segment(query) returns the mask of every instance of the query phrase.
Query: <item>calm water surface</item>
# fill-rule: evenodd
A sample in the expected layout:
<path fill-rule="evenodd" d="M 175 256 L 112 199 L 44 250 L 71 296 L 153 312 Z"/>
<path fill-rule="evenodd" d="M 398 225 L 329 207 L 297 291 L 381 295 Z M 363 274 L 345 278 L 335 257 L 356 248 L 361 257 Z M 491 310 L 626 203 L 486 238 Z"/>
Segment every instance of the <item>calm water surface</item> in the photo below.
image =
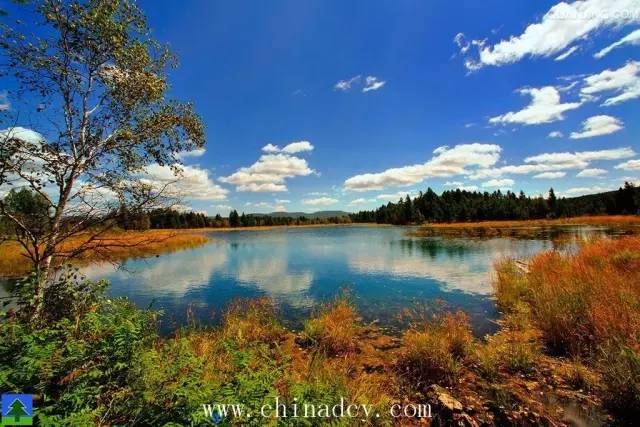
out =
<path fill-rule="evenodd" d="M 304 228 L 212 233 L 213 242 L 195 249 L 161 255 L 155 258 L 128 260 L 119 270 L 108 264 L 94 265 L 84 270 L 89 278 L 106 278 L 111 282 L 110 293 L 116 296 L 126 296 L 142 307 L 151 307 L 164 310 L 164 330 L 186 321 L 188 311 L 201 324 L 215 323 L 222 309 L 235 298 L 269 296 L 278 303 L 283 319 L 294 327 L 318 304 L 332 299 L 345 288 L 349 289 L 361 315 L 368 321 L 378 321 L 381 325 L 396 328 L 403 325 L 397 316 L 404 307 L 422 311 L 424 307 L 465 310 L 469 315 L 476 333 L 483 334 L 492 331 L 496 312 L 492 299 L 491 274 L 493 261 L 504 256 L 524 257 L 553 246 L 548 240 L 520 240 L 501 238 L 484 240 L 407 237 L 407 227 L 344 227 Z"/>

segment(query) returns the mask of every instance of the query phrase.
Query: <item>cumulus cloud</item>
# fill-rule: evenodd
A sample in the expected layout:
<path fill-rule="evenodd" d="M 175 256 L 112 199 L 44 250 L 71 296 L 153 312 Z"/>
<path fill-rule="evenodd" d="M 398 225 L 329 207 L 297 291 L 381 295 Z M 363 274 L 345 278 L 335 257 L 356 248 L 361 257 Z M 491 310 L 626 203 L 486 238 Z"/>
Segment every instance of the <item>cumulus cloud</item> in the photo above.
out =
<path fill-rule="evenodd" d="M 349 79 L 343 80 L 338 81 L 334 86 L 334 90 L 346 91 L 350 90 L 352 86 L 356 83 L 361 79 L 361 75 L 357 75 Z"/>
<path fill-rule="evenodd" d="M 615 166 L 616 169 L 629 170 L 640 170 L 640 159 L 634 159 L 622 163 Z"/>
<path fill-rule="evenodd" d="M 528 125 L 534 125 L 558 121 L 564 119 L 564 112 L 578 108 L 583 104 L 580 102 L 566 103 L 562 103 L 559 91 L 553 85 L 540 88 L 525 88 L 518 90 L 521 95 L 528 95 L 532 98 L 530 104 L 520 111 L 512 112 L 490 118 L 489 122 L 493 124 L 501 124 L 514 123 Z"/>
<path fill-rule="evenodd" d="M 550 138 L 561 138 L 565 135 L 560 131 L 553 131 L 548 134 L 549 139 Z"/>
<path fill-rule="evenodd" d="M 622 121 L 614 117 L 606 115 L 597 115 L 599 116 L 594 116 L 587 119 L 582 123 L 583 127 L 582 131 L 578 132 L 572 132 L 570 136 L 571 139 L 580 139 L 611 134 L 622 130 L 624 126 Z"/>
<path fill-rule="evenodd" d="M 595 186 L 590 187 L 578 187 L 570 188 L 563 192 L 562 195 L 573 196 L 578 196 L 590 194 L 600 193 L 614 190 L 614 188 L 609 187 Z"/>
<path fill-rule="evenodd" d="M 627 64 L 615 70 L 607 69 L 599 73 L 588 76 L 583 79 L 583 86 L 580 92 L 583 98 L 587 100 L 595 99 L 600 93 L 614 93 L 618 95 L 605 99 L 600 106 L 612 106 L 640 97 L 640 62 L 636 61 L 629 61 Z"/>
<path fill-rule="evenodd" d="M 433 151 L 434 156 L 425 163 L 389 169 L 378 173 L 367 173 L 354 176 L 346 180 L 344 184 L 346 190 L 357 191 L 379 190 L 393 186 L 405 186 L 419 183 L 429 177 L 448 177 L 472 173 L 469 168 L 489 168 L 495 165 L 500 156 L 501 147 L 493 144 L 472 143 L 457 145 L 451 148 L 446 146 L 440 147 Z"/>
<path fill-rule="evenodd" d="M 593 151 L 574 152 L 574 153 L 567 152 L 545 153 L 525 158 L 525 163 L 533 164 L 531 166 L 539 165 L 557 170 L 568 169 L 581 169 L 587 166 L 590 162 L 600 160 L 616 160 L 634 156 L 635 152 L 628 146 L 623 148 L 618 148 Z"/>
<path fill-rule="evenodd" d="M 321 198 L 307 199 L 306 199 L 301 202 L 305 205 L 314 206 L 323 206 L 332 205 L 339 202 L 338 201 L 338 200 L 334 198 L 326 197 L 319 197 Z"/>
<path fill-rule="evenodd" d="M 552 179 L 561 178 L 565 176 L 567 172 L 559 171 L 557 172 L 546 172 L 538 174 L 533 176 L 533 178 L 538 179 Z"/>
<path fill-rule="evenodd" d="M 515 174 L 524 174 L 552 172 L 580 169 L 587 168 L 592 161 L 618 160 L 633 157 L 636 153 L 628 147 L 615 148 L 595 151 L 571 152 L 560 152 L 544 153 L 528 157 L 524 159 L 525 164 L 515 165 L 508 165 L 486 169 L 480 169 L 467 176 L 471 179 L 478 179 L 497 178 L 504 175 Z"/>
<path fill-rule="evenodd" d="M 589 168 L 581 171 L 576 175 L 576 177 L 585 178 L 595 177 L 603 175 L 608 173 L 607 170 L 599 168 Z"/>
<path fill-rule="evenodd" d="M 312 151 L 315 147 L 308 141 L 296 141 L 298 142 L 293 142 L 281 148 L 279 146 L 271 144 L 270 143 L 261 148 L 263 152 L 270 153 L 279 153 L 294 154 L 302 152 Z"/>
<path fill-rule="evenodd" d="M 357 198 L 359 199 L 355 199 L 348 203 L 348 205 L 352 206 L 365 204 L 368 203 L 368 200 L 363 198 Z"/>
<path fill-rule="evenodd" d="M 629 34 L 618 41 L 610 45 L 605 48 L 594 54 L 594 58 L 599 59 L 603 58 L 605 56 L 613 50 L 626 44 L 633 45 L 640 45 L 640 29 L 638 29 Z"/>
<path fill-rule="evenodd" d="M 221 182 L 227 183 L 235 185 L 237 191 L 246 192 L 281 192 L 288 191 L 284 179 L 300 176 L 307 176 L 315 172 L 308 165 L 307 160 L 280 152 L 279 154 L 264 154 L 251 166 L 241 168 L 231 175 L 219 178 Z"/>
<path fill-rule="evenodd" d="M 140 178 L 142 182 L 145 182 L 158 188 L 165 188 L 168 193 L 177 195 L 186 199 L 193 200 L 224 200 L 229 191 L 214 183 L 207 170 L 192 166 L 180 166 L 181 172 L 176 175 L 171 167 L 153 164 L 146 167 L 145 172 Z"/>
<path fill-rule="evenodd" d="M 197 149 L 189 151 L 182 151 L 176 154 L 176 158 L 183 159 L 191 157 L 200 157 L 204 155 L 206 151 L 204 148 L 199 148 L 201 149 Z"/>
<path fill-rule="evenodd" d="M 367 76 L 365 80 L 365 86 L 362 90 L 362 92 L 366 92 L 378 90 L 382 88 L 386 83 L 386 81 L 381 80 L 378 78 L 374 76 Z"/>
<path fill-rule="evenodd" d="M 491 188 L 503 188 L 507 189 L 512 187 L 515 182 L 514 180 L 507 178 L 503 179 L 493 179 L 482 183 L 482 187 Z"/>
<path fill-rule="evenodd" d="M 556 59 L 562 60 L 575 52 L 581 42 L 586 40 L 597 31 L 607 28 L 618 28 L 628 24 L 640 22 L 638 0 L 580 0 L 569 3 L 560 2 L 549 9 L 538 22 L 529 24 L 521 34 L 499 42 L 493 45 L 481 40 L 474 40 L 475 44 L 478 48 L 478 59 L 467 59 L 465 65 L 471 71 L 479 69 L 485 66 L 500 66 L 517 62 L 526 57 L 547 57 L 558 55 Z M 463 38 L 456 38 L 462 54 L 467 53 L 468 45 Z"/>

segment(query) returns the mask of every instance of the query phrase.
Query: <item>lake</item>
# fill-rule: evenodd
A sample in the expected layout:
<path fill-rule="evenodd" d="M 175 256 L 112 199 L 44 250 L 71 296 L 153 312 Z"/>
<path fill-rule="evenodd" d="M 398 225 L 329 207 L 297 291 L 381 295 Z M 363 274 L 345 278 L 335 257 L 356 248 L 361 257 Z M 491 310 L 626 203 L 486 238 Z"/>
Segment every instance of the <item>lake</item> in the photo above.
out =
<path fill-rule="evenodd" d="M 494 261 L 504 256 L 525 257 L 554 245 L 547 239 L 527 240 L 504 238 L 482 239 L 457 239 L 434 237 L 409 237 L 407 227 L 348 226 L 344 227 L 278 228 L 268 231 L 211 232 L 211 243 L 194 249 L 160 255 L 154 258 L 128 260 L 119 269 L 110 264 L 97 264 L 83 269 L 86 276 L 94 279 L 105 278 L 111 282 L 110 294 L 129 298 L 141 307 L 150 307 L 164 310 L 162 329 L 168 331 L 191 318 L 202 326 L 215 323 L 224 307 L 235 298 L 270 297 L 278 304 L 281 318 L 292 327 L 300 327 L 300 321 L 320 304 L 331 300 L 346 289 L 365 321 L 377 321 L 381 326 L 396 329 L 405 325 L 399 315 L 405 307 L 419 314 L 429 311 L 461 309 L 468 314 L 476 334 L 481 335 L 494 331 L 497 313 L 492 296 L 491 274 Z"/>

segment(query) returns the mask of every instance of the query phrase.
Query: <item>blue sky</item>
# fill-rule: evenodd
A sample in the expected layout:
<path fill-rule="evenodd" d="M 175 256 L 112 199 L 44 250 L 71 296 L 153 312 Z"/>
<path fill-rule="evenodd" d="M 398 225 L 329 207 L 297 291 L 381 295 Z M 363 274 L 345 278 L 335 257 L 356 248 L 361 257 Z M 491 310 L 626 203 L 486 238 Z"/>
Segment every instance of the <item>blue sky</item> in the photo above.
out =
<path fill-rule="evenodd" d="M 538 194 L 553 186 L 560 194 L 568 196 L 615 189 L 626 179 L 640 178 L 640 48 L 640 0 L 583 0 L 569 3 L 496 1 L 429 2 L 425 1 L 195 1 L 181 2 L 142 0 L 141 4 L 158 39 L 169 44 L 179 57 L 181 66 L 171 73 L 172 96 L 193 102 L 207 125 L 207 151 L 183 158 L 196 191 L 186 202 L 195 210 L 226 215 L 231 207 L 247 212 L 371 209 L 408 192 L 414 194 L 430 186 L 437 191 L 458 187 L 491 191 L 499 188 Z"/>

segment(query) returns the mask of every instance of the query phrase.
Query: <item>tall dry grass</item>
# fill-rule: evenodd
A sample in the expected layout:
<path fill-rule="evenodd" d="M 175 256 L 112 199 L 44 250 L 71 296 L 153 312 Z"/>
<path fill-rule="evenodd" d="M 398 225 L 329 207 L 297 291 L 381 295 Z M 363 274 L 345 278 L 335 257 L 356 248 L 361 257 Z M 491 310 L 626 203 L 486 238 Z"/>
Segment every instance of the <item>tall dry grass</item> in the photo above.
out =
<path fill-rule="evenodd" d="M 504 261 L 497 265 L 496 294 L 499 306 L 510 316 L 516 313 L 524 313 L 531 318 L 532 328 L 538 328 L 549 350 L 579 358 L 592 367 L 598 370 L 602 376 L 603 399 L 608 407 L 622 419 L 631 420 L 640 418 L 640 237 L 633 236 L 615 240 L 602 238 L 585 244 L 575 253 L 543 252 L 532 258 L 527 272 L 517 269 L 512 262 Z"/>
<path fill-rule="evenodd" d="M 610 216 L 588 216 L 551 219 L 491 221 L 448 223 L 426 224 L 411 232 L 411 234 L 423 236 L 478 237 L 526 237 L 533 238 L 541 236 L 546 231 L 557 229 L 558 227 L 583 225 L 612 227 L 624 229 L 631 234 L 640 233 L 640 216 L 628 215 L 612 215 Z"/>
<path fill-rule="evenodd" d="M 319 315 L 310 319 L 305 322 L 303 332 L 305 339 L 312 343 L 316 348 L 323 350 L 332 355 L 344 353 L 351 351 L 357 347 L 356 336 L 359 328 L 358 321 L 358 316 L 353 306 L 349 301 L 346 296 L 340 296 L 332 303 L 322 308 Z"/>
<path fill-rule="evenodd" d="M 196 247 L 205 243 L 210 239 L 203 234 L 170 230 L 149 230 L 147 231 L 114 231 L 106 233 L 96 240 L 91 240 L 91 234 L 82 234 L 69 239 L 60 246 L 60 252 L 70 253 L 85 245 L 87 249 L 77 259 L 81 264 L 93 261 L 119 261 L 129 258 L 153 256 L 162 253 Z M 29 259 L 25 255 L 24 250 L 15 242 L 5 242 L 0 245 L 0 276 L 8 276 L 12 277 L 21 276 L 29 272 L 31 267 Z M 61 263 L 65 260 L 59 259 L 53 262 Z"/>
<path fill-rule="evenodd" d="M 512 311 L 518 302 L 523 301 L 529 306 L 533 320 L 549 346 L 558 351 L 574 354 L 591 351 L 597 346 L 608 343 L 623 343 L 637 347 L 640 343 L 640 237 L 628 237 L 615 240 L 601 239 L 586 243 L 574 255 L 552 251 L 540 253 L 530 260 L 527 273 L 522 272 L 510 262 L 502 262 L 497 265 L 496 295 L 499 306 L 506 311 Z"/>
<path fill-rule="evenodd" d="M 441 317 L 432 320 L 424 324 L 411 327 L 403 334 L 401 352 L 398 362 L 398 367 L 403 377 L 419 388 L 425 388 L 434 383 L 450 385 L 454 383 L 462 366 L 462 362 L 472 351 L 474 340 L 466 316 L 462 311 L 454 314 L 448 313 Z"/>

